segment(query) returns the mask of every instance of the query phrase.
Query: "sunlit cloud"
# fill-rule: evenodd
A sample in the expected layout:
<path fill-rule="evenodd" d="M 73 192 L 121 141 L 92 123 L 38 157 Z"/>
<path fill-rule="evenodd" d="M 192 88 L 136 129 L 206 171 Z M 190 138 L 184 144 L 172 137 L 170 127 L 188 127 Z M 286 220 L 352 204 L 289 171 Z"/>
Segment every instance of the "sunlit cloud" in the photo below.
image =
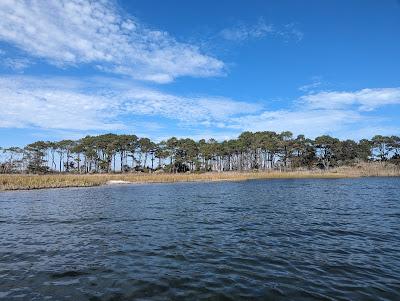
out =
<path fill-rule="evenodd" d="M 51 64 L 62 67 L 75 66 L 82 64 L 91 64 L 103 71 L 126 75 L 136 79 L 165 83 L 173 81 L 176 77 L 185 76 L 205 77 L 219 75 L 224 72 L 224 62 L 205 54 L 195 45 L 179 42 L 166 32 L 151 29 L 134 18 L 123 14 L 113 1 L 105 1 L 52 0 L 46 1 L 5 0 L 0 2 L 0 40 L 6 41 L 23 50 L 31 56 L 47 60 Z"/>
<path fill-rule="evenodd" d="M 307 94 L 292 102 L 287 109 L 268 110 L 262 105 L 253 102 L 241 101 L 219 96 L 207 95 L 183 95 L 168 93 L 158 89 L 145 87 L 135 82 L 106 77 L 92 77 L 81 79 L 63 77 L 37 78 L 20 75 L 0 78 L 0 105 L 2 109 L 2 117 L 0 121 L 0 128 L 40 128 L 44 130 L 57 130 L 81 132 L 96 131 L 114 131 L 150 133 L 152 137 L 164 137 L 166 132 L 165 128 L 169 129 L 168 135 L 175 135 L 174 131 L 183 129 L 188 136 L 199 137 L 203 135 L 210 137 L 233 137 L 243 131 L 263 131 L 270 130 L 279 132 L 289 130 L 296 134 L 304 134 L 313 137 L 323 134 L 337 135 L 369 133 L 368 128 L 383 129 L 387 132 L 387 119 L 371 112 L 365 113 L 366 110 L 399 103 L 399 88 L 365 89 L 353 92 L 326 92 Z"/>
<path fill-rule="evenodd" d="M 218 122 L 224 121 L 234 116 L 253 113 L 260 111 L 260 106 L 256 104 L 250 104 L 221 97 L 205 96 L 182 96 L 174 95 L 128 83 L 106 79 L 93 78 L 79 81 L 69 78 L 44 78 L 40 79 L 24 76 L 11 76 L 0 79 L 0 105 L 2 109 L 2 118 L 0 122 L 0 127 L 37 127 L 45 129 L 98 130 L 115 130 L 130 129 L 130 123 L 135 123 L 135 116 L 162 117 L 177 121 L 187 126 L 207 123 L 211 126 Z M 104 81 L 108 82 L 107 88 L 102 85 Z"/>
<path fill-rule="evenodd" d="M 319 108 L 338 109 L 353 106 L 362 111 L 370 111 L 382 106 L 400 104 L 400 88 L 396 87 L 397 88 L 387 88 L 363 89 L 355 92 L 337 91 L 324 91 L 301 96 L 300 101 L 304 104 L 313 108 Z"/>
<path fill-rule="evenodd" d="M 336 133 L 350 125 L 363 121 L 364 117 L 357 113 L 350 110 L 278 110 L 276 111 L 265 111 L 260 114 L 254 115 L 250 115 L 232 119 L 228 128 L 235 128 L 239 130 L 264 131 L 268 130 L 280 132 L 288 130 L 298 134 L 306 134 L 307 136 L 314 137 L 323 134 L 329 134 Z"/>

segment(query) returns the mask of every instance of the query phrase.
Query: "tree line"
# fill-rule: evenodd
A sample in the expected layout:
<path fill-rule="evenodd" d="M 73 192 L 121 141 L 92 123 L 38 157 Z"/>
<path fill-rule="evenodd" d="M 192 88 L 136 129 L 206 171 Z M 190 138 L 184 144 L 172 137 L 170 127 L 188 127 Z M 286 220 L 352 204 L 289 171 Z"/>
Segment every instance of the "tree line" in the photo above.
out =
<path fill-rule="evenodd" d="M 375 135 L 371 140 L 363 139 L 359 141 L 349 140 L 342 140 L 326 135 L 320 136 L 314 139 L 307 138 L 303 135 L 294 136 L 288 131 L 277 133 L 272 131 L 252 132 L 245 131 L 238 138 L 219 142 L 214 139 L 195 141 L 189 138 L 179 139 L 175 137 L 156 143 L 147 138 L 140 138 L 135 135 L 128 135 L 106 134 L 95 136 L 87 136 L 79 140 L 39 141 L 30 144 L 22 148 L 18 147 L 0 148 L 0 173 L 99 173 L 122 172 L 148 172 L 161 171 L 174 173 L 181 172 L 234 171 L 265 170 L 289 170 L 301 168 L 311 169 L 316 168 L 326 169 L 337 166 L 353 164 L 364 161 L 387 161 L 399 164 L 400 160 L 400 137 Z"/>

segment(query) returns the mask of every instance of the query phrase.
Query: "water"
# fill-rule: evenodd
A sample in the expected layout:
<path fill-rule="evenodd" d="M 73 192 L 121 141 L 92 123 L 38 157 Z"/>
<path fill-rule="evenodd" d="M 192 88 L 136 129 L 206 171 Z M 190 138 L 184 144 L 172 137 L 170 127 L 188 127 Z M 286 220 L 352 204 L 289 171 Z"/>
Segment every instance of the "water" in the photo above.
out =
<path fill-rule="evenodd" d="M 259 299 L 272 300 L 400 300 L 400 178 L 364 178 L 360 179 L 318 180 L 261 180 L 242 182 L 159 184 L 14 192 L 0 193 L 0 299 L 5 300 L 221 300 Z"/>

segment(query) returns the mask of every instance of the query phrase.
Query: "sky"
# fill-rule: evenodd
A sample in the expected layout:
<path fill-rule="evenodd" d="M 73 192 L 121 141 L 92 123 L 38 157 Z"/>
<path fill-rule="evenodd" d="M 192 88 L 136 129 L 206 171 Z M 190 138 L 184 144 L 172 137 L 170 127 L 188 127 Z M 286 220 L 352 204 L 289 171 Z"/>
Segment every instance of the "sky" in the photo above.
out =
<path fill-rule="evenodd" d="M 218 140 L 234 138 L 244 131 L 292 131 L 294 135 L 303 134 L 311 138 L 326 134 L 343 139 L 370 138 L 375 135 L 400 135 L 400 1 L 394 0 L 284 0 L 276 1 L 256 0 L 218 1 L 142 0 L 120 1 L 49 0 L 45 1 L 1 0 L 0 6 L 0 146 L 21 146 L 37 140 L 77 139 L 84 136 L 111 132 L 131 134 L 160 141 L 173 136 L 197 139 L 214 137 Z"/>

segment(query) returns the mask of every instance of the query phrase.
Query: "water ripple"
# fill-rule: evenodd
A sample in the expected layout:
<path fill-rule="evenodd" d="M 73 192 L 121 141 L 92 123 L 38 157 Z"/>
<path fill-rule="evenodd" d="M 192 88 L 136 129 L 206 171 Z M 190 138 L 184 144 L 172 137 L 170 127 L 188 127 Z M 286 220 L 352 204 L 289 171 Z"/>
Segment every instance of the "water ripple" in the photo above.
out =
<path fill-rule="evenodd" d="M 123 300 L 388 300 L 400 300 L 400 180 L 395 178 L 368 178 L 362 179 L 316 180 L 262 180 L 233 183 L 205 183 L 163 184 L 14 192 L 0 193 L 0 300 L 87 300 L 100 301 Z"/>

